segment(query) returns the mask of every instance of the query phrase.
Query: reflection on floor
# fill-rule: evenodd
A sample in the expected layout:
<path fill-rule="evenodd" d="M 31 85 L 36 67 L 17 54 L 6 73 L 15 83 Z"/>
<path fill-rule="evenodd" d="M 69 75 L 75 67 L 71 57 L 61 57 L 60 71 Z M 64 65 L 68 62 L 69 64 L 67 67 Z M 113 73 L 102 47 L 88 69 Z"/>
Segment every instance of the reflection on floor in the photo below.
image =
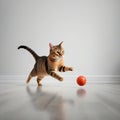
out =
<path fill-rule="evenodd" d="M 51 82 L 53 83 L 48 82 L 44 83 L 42 87 L 37 87 L 36 84 L 31 83 L 33 84 L 26 85 L 25 82 L 11 81 L 12 80 L 6 81 L 0 80 L 0 120 L 94 120 L 92 119 L 99 120 L 120 120 L 120 84 L 88 84 L 82 87 L 81 87 L 77 85 L 73 82 L 68 83 L 64 82 L 58 83 L 60 82 Z"/>

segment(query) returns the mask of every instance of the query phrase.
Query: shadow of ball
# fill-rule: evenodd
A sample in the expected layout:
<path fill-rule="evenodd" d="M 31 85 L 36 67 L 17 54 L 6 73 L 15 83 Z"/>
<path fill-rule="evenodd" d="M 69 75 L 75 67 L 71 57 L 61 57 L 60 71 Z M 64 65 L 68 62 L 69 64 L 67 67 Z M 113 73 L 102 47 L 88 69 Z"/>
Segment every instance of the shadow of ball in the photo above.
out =
<path fill-rule="evenodd" d="M 78 97 L 82 97 L 86 96 L 86 90 L 82 88 L 81 88 L 77 90 L 77 95 Z"/>

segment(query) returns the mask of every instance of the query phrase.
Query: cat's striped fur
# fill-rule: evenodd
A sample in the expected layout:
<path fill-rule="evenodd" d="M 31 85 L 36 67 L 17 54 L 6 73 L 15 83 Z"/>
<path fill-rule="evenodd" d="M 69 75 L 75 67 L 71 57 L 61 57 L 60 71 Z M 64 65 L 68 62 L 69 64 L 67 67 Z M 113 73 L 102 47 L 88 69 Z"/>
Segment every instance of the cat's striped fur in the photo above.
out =
<path fill-rule="evenodd" d="M 27 82 L 28 84 L 32 77 L 38 76 L 37 77 L 37 83 L 39 87 L 41 85 L 40 81 L 46 76 L 49 75 L 59 80 L 60 81 L 64 80 L 63 79 L 63 77 L 62 77 L 55 72 L 58 71 L 63 72 L 67 71 L 71 71 L 73 70 L 72 67 L 66 67 L 64 64 L 63 58 L 64 52 L 64 48 L 63 50 L 62 43 L 64 42 L 62 42 L 58 45 L 53 46 L 50 42 L 49 44 L 50 50 L 50 52 L 48 56 L 39 56 L 30 48 L 26 46 L 22 45 L 18 47 L 18 49 L 22 48 L 28 50 L 33 56 L 36 62 L 35 63 L 34 67 L 30 73 L 26 82 Z"/>

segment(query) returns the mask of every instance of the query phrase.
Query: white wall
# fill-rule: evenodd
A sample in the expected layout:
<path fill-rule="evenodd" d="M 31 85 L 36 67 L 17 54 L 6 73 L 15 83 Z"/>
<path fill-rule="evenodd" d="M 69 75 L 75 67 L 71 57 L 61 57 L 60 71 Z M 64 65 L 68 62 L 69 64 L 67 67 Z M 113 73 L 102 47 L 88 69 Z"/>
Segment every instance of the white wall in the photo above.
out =
<path fill-rule="evenodd" d="M 27 45 L 34 49 L 39 55 L 48 55 L 49 48 L 48 45 L 50 41 L 54 44 L 58 44 L 62 40 L 64 41 L 65 57 L 65 63 L 74 67 L 75 71 L 74 74 L 76 73 L 92 75 L 120 75 L 120 13 L 120 0 L 0 0 L 0 75 L 26 75 L 30 71 L 34 64 L 34 60 L 30 54 L 24 50 L 17 50 L 17 47 L 22 44 Z M 65 74 L 71 74 L 70 72 Z"/>

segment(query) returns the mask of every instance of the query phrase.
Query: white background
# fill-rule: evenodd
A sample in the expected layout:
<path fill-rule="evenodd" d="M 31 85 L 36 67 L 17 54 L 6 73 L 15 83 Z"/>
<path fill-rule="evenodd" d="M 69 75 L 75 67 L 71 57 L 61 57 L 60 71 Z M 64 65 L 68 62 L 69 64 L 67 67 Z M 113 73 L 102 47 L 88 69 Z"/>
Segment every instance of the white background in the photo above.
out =
<path fill-rule="evenodd" d="M 113 75 L 115 76 L 120 75 L 120 0 L 0 0 L 0 75 L 27 75 L 32 68 L 34 64 L 34 60 L 30 53 L 24 50 L 17 50 L 17 47 L 22 44 L 26 45 L 30 47 L 34 50 L 40 55 L 48 55 L 49 51 L 49 42 L 54 44 L 58 44 L 62 41 L 64 41 L 63 46 L 65 50 L 65 64 L 74 67 L 74 73 L 69 72 L 63 74 L 73 74 L 80 73 L 78 74 L 97 75 Z"/>

